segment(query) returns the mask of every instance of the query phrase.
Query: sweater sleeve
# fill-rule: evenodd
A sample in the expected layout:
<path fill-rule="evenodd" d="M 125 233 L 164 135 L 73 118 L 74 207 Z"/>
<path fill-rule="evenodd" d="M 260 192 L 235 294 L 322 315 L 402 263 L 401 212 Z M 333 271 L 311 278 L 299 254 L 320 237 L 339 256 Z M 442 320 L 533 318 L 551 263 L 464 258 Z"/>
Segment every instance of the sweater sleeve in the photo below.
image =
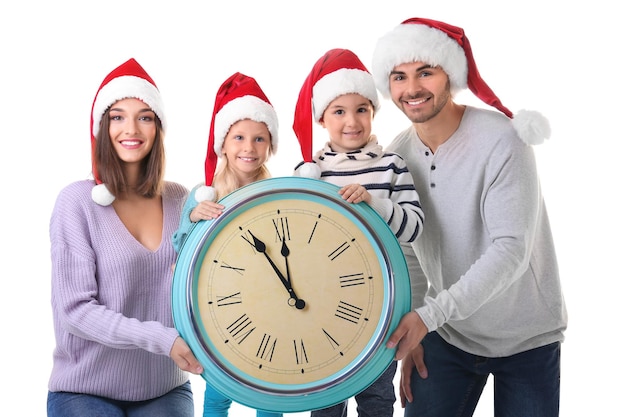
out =
<path fill-rule="evenodd" d="M 370 204 L 385 220 L 399 241 L 403 243 L 410 243 L 416 240 L 421 234 L 423 228 L 424 216 L 419 197 L 414 184 L 413 179 L 403 159 L 397 155 L 387 153 L 384 157 L 393 159 L 383 174 L 387 177 L 381 182 L 388 190 L 388 194 L 383 198 L 377 193 L 372 193 L 372 200 Z"/>

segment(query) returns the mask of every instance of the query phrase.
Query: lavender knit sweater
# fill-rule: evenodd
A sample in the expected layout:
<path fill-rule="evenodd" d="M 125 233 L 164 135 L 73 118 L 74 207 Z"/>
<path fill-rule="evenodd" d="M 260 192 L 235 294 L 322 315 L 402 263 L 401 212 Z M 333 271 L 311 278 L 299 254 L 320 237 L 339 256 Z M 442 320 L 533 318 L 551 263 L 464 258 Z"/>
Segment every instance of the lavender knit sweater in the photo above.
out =
<path fill-rule="evenodd" d="M 188 374 L 180 370 L 168 356 L 178 333 L 173 326 L 171 301 L 172 265 L 175 261 L 175 254 L 170 238 L 177 226 L 187 189 L 176 183 L 166 183 L 163 195 L 163 232 L 161 246 L 154 252 L 141 245 L 128 231 L 118 217 L 112 206 L 103 207 L 94 203 L 91 198 L 92 180 L 74 182 L 60 192 L 51 217 L 50 228 L 52 272 L 52 305 L 56 346 L 53 355 L 53 367 L 49 382 L 49 390 L 92 394 L 120 400 L 139 401 L 154 398 L 164 394 L 188 380 Z"/>

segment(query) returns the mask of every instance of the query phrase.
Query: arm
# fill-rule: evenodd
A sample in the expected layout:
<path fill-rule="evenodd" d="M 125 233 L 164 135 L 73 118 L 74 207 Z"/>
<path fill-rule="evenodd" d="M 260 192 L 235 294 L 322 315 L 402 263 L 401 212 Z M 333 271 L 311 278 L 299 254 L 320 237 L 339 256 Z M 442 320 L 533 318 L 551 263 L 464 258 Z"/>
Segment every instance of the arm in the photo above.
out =
<path fill-rule="evenodd" d="M 196 199 L 196 190 L 204 185 L 200 184 L 193 188 L 187 197 L 182 210 L 179 226 L 172 236 L 172 243 L 176 252 L 179 253 L 186 238 L 196 223 L 201 220 L 208 220 L 216 218 L 220 215 L 224 207 L 216 202 L 207 200 L 199 202 Z"/>

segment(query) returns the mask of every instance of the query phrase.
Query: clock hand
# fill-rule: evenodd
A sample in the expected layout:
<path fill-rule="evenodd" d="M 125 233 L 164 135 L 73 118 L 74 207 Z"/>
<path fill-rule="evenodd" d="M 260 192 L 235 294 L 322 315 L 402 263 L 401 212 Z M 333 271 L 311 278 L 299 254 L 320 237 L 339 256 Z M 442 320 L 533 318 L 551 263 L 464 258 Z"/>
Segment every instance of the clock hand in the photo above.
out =
<path fill-rule="evenodd" d="M 284 237 L 282 242 L 281 253 L 285 260 L 287 278 L 287 282 L 291 285 L 291 278 L 288 259 L 290 252 L 289 248 L 288 248 L 285 240 Z M 300 309 L 304 308 L 305 304 L 304 300 L 296 298 L 295 303 L 296 308 Z"/>
<path fill-rule="evenodd" d="M 304 300 L 298 298 L 290 283 L 290 280 L 286 279 L 280 271 L 273 261 L 266 252 L 266 247 L 265 243 L 260 240 L 255 236 L 248 230 L 253 239 L 255 249 L 259 252 L 263 253 L 265 257 L 268 261 L 279 278 L 287 290 L 291 297 L 290 300 L 293 299 L 294 300 L 294 304 L 297 309 L 303 309 L 305 305 Z"/>
<path fill-rule="evenodd" d="M 288 257 L 290 253 L 289 248 L 287 247 L 285 239 L 283 238 L 282 242 L 281 253 L 285 260 L 287 279 L 288 282 L 291 283 L 291 279 L 288 260 Z"/>

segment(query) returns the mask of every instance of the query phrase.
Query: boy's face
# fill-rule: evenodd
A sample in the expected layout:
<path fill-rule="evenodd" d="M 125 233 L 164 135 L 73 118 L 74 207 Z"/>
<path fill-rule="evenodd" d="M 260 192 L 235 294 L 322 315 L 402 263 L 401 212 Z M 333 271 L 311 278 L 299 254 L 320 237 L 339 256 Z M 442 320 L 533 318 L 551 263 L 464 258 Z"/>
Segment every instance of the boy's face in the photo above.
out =
<path fill-rule="evenodd" d="M 359 94 L 346 94 L 338 97 L 331 102 L 324 112 L 320 123 L 328 132 L 332 150 L 336 152 L 347 152 L 356 150 L 364 147 L 367 143 L 371 135 L 371 129 L 374 112 L 373 107 L 370 100 Z"/>

